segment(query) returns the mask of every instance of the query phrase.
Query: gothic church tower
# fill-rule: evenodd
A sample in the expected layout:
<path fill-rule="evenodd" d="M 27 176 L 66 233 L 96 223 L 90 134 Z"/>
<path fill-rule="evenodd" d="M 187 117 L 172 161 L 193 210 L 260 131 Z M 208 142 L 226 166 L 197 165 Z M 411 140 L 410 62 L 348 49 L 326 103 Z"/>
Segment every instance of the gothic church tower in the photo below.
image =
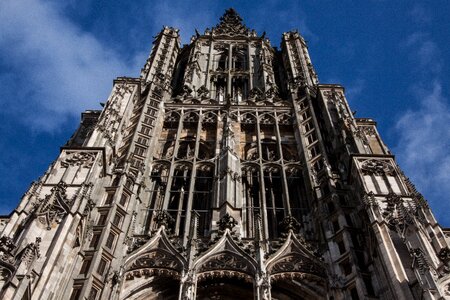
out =
<path fill-rule="evenodd" d="M 181 47 L 178 29 L 164 27 L 154 40 L 152 49 L 139 78 L 117 77 L 103 111 L 85 111 L 78 129 L 43 176 L 33 183 L 10 216 L 3 218 L 0 228 L 0 291 L 2 299 L 95 300 L 158 299 L 450 299 L 450 253 L 448 239 L 431 212 L 426 201 L 402 172 L 378 134 L 374 120 L 354 117 L 347 103 L 343 87 L 335 84 L 320 84 L 309 56 L 305 39 L 296 31 L 283 33 L 280 49 L 272 47 L 268 39 L 245 26 L 236 11 L 228 9 L 218 25 L 192 37 L 190 44 Z"/>

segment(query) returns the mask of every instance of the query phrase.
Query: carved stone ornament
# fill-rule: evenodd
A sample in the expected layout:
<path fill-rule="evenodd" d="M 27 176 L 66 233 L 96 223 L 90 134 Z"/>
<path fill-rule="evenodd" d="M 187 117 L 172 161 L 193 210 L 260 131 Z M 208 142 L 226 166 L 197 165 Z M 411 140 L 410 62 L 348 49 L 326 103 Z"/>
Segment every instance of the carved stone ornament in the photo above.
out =
<path fill-rule="evenodd" d="M 273 86 L 269 88 L 265 93 L 265 94 L 267 98 L 271 98 L 278 97 L 279 95 L 279 91 L 278 89 L 275 85 L 271 85 Z"/>
<path fill-rule="evenodd" d="M 267 274 L 263 274 L 261 277 L 261 278 L 260 282 L 257 283 L 261 291 L 261 296 L 262 300 L 267 300 L 271 299 L 271 287 L 270 278 Z"/>
<path fill-rule="evenodd" d="M 0 239 L 0 281 L 5 282 L 9 281 L 14 273 L 16 269 L 15 263 L 16 261 L 14 253 L 16 249 L 16 245 L 14 243 L 12 239 L 6 236 L 2 236 Z"/>
<path fill-rule="evenodd" d="M 83 213 L 84 216 L 89 216 L 91 211 L 92 211 L 96 204 L 95 203 L 92 199 L 88 199 L 88 201 L 87 202 L 84 210 Z"/>
<path fill-rule="evenodd" d="M 336 89 L 332 89 L 329 91 L 325 91 L 324 94 L 326 97 L 329 103 L 332 103 L 337 104 L 343 101 L 343 95 L 342 93 L 335 90 Z"/>
<path fill-rule="evenodd" d="M 51 193 L 52 194 L 46 195 L 44 199 L 39 199 L 37 203 L 33 204 L 35 205 L 34 212 L 39 222 L 47 226 L 47 230 L 50 230 L 55 223 L 59 224 L 63 218 L 70 210 L 71 203 L 67 202 L 66 191 L 67 185 L 62 181 L 52 188 Z"/>
<path fill-rule="evenodd" d="M 117 271 L 113 271 L 110 275 L 109 280 L 110 281 L 112 286 L 114 286 L 118 284 L 122 281 L 123 277 L 120 273 L 120 272 L 116 270 Z"/>
<path fill-rule="evenodd" d="M 367 193 L 364 193 L 363 196 L 363 202 L 366 207 L 377 206 L 378 206 L 378 204 L 377 200 L 376 200 L 373 192 L 371 191 Z"/>
<path fill-rule="evenodd" d="M 370 136 L 376 136 L 376 132 L 374 126 L 358 126 L 362 131 L 365 135 Z"/>
<path fill-rule="evenodd" d="M 412 249 L 410 253 L 413 258 L 413 264 L 412 262 L 413 267 L 417 268 L 418 269 L 420 274 L 423 274 L 430 269 L 429 265 L 427 261 L 423 251 L 419 248 L 414 248 L 416 249 Z"/>
<path fill-rule="evenodd" d="M 167 269 L 172 270 L 177 272 L 181 271 L 183 267 L 179 261 L 171 254 L 162 250 L 157 250 L 159 251 L 154 251 L 144 255 L 144 256 L 140 257 L 131 265 L 130 270 L 138 269 L 153 268 Z"/>
<path fill-rule="evenodd" d="M 448 262 L 450 259 L 450 249 L 448 247 L 444 247 L 446 248 L 442 248 L 439 252 L 438 255 L 439 259 L 443 261 L 444 262 Z"/>
<path fill-rule="evenodd" d="M 283 232 L 287 233 L 292 230 L 294 233 L 298 233 L 298 230 L 299 232 L 301 226 L 300 224 L 293 216 L 289 215 L 288 215 L 279 224 Z"/>
<path fill-rule="evenodd" d="M 199 272 L 203 272 L 217 270 L 236 270 L 240 272 L 248 273 L 252 270 L 251 266 L 242 258 L 237 255 L 229 253 L 221 253 L 216 255 L 215 255 L 210 258 L 199 268 Z"/>
<path fill-rule="evenodd" d="M 85 168 L 90 168 L 93 164 L 95 160 L 97 153 L 95 152 L 66 152 L 66 156 L 61 162 L 61 166 L 66 168 L 70 166 L 81 166 Z"/>
<path fill-rule="evenodd" d="M 220 18 L 220 22 L 217 26 L 212 29 L 212 33 L 215 35 L 224 35 L 235 36 L 242 35 L 247 36 L 251 33 L 249 29 L 242 23 L 242 19 L 234 9 L 230 8 L 231 9 L 226 10 L 225 14 Z"/>
<path fill-rule="evenodd" d="M 138 249 L 148 242 L 149 238 L 149 236 L 139 236 L 141 237 L 136 237 L 130 238 L 127 242 L 129 245 L 129 249 L 128 247 L 127 253 L 130 253 L 137 249 Z"/>
<path fill-rule="evenodd" d="M 11 238 L 6 236 L 2 236 L 1 238 L 0 236 L 0 261 L 9 264 L 13 265 L 15 261 L 13 253 L 16 247 L 16 246 Z"/>
<path fill-rule="evenodd" d="M 391 193 L 387 195 L 385 202 L 386 202 L 386 207 L 383 213 L 383 216 L 388 224 L 394 227 L 402 237 L 407 226 L 414 223 L 414 216 L 413 207 L 406 207 L 404 202 L 402 198 L 394 193 Z"/>
<path fill-rule="evenodd" d="M 192 92 L 192 90 L 189 86 L 185 85 L 184 85 L 181 91 L 180 96 L 186 98 L 186 97 L 190 97 Z"/>
<path fill-rule="evenodd" d="M 264 96 L 262 95 L 264 94 L 259 88 L 255 87 L 256 88 L 252 88 L 249 92 L 249 98 L 253 99 L 254 98 L 259 99 Z"/>
<path fill-rule="evenodd" d="M 230 214 L 226 213 L 217 223 L 221 231 L 225 231 L 225 229 L 229 229 L 231 231 L 238 223 Z"/>
<path fill-rule="evenodd" d="M 391 176 L 395 175 L 395 170 L 393 166 L 387 161 L 376 159 L 370 159 L 363 161 L 361 164 L 361 169 L 364 175 L 387 175 Z"/>
<path fill-rule="evenodd" d="M 303 87 L 307 85 L 307 82 L 304 75 L 301 72 L 300 74 L 292 79 L 290 83 L 292 88 L 297 89 L 301 87 Z"/>
<path fill-rule="evenodd" d="M 209 91 L 203 84 L 197 91 L 198 98 L 199 97 L 204 98 L 209 97 Z"/>
<path fill-rule="evenodd" d="M 165 211 L 161 211 L 156 215 L 155 220 L 155 221 L 158 227 L 160 227 L 164 225 L 166 228 L 166 229 L 170 228 L 171 225 L 174 224 L 175 221 L 172 216 L 171 216 Z"/>
<path fill-rule="evenodd" d="M 276 262 L 270 269 L 270 273 L 273 274 L 281 273 L 294 272 L 313 274 L 321 277 L 325 277 L 325 272 L 323 268 L 310 259 L 303 256 L 293 254 L 291 255 L 287 255 Z"/>
<path fill-rule="evenodd" d="M 27 267 L 31 266 L 31 265 L 35 259 L 40 257 L 40 246 L 41 238 L 37 237 L 34 243 L 29 243 L 20 254 L 20 259 L 21 257 L 22 262 L 24 262 Z"/>

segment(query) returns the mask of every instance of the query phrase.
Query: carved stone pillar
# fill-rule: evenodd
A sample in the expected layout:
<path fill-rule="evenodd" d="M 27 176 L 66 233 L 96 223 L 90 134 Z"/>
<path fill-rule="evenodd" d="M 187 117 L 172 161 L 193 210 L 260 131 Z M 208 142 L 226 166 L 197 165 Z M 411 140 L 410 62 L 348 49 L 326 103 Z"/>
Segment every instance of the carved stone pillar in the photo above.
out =
<path fill-rule="evenodd" d="M 256 283 L 257 287 L 257 298 L 255 299 L 262 300 L 267 300 L 271 299 L 271 288 L 270 277 L 267 273 L 263 273 L 257 277 Z"/>
<path fill-rule="evenodd" d="M 194 275 L 190 272 L 184 276 L 181 280 L 180 295 L 179 299 L 182 300 L 188 300 L 195 299 L 195 284 Z"/>

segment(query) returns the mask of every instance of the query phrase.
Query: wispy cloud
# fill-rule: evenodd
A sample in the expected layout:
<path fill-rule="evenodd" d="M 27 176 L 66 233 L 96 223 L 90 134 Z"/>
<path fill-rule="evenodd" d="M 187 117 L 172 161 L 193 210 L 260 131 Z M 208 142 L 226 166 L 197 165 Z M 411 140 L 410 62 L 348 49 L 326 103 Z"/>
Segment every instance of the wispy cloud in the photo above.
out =
<path fill-rule="evenodd" d="M 426 32 L 419 31 L 410 35 L 404 42 L 402 46 L 409 54 L 414 66 L 411 71 L 417 73 L 419 79 L 410 86 L 411 96 L 420 104 L 417 108 L 406 112 L 398 121 L 395 127 L 399 137 L 398 142 L 394 149 L 401 166 L 412 179 L 430 202 L 438 219 L 445 223 L 450 223 L 450 217 L 448 213 L 450 209 L 450 199 L 446 196 L 450 194 L 450 151 L 450 108 L 448 96 L 444 92 L 441 78 L 442 60 L 439 48 Z M 415 7 L 411 14 L 416 15 L 419 13 Z M 421 16 L 425 17 L 423 10 Z"/>
<path fill-rule="evenodd" d="M 428 9 L 422 5 L 418 3 L 415 3 L 413 7 L 409 12 L 409 15 L 413 18 L 416 23 L 429 23 L 431 20 L 431 16 Z"/>
<path fill-rule="evenodd" d="M 0 62 L 2 69 L 0 76 L 3 84 L 8 84 L 0 91 L 1 107 L 9 107 L 9 112 L 14 114 L 24 122 L 37 128 L 51 131 L 57 127 L 70 116 L 77 115 L 85 109 L 98 107 L 98 103 L 106 98 L 111 88 L 112 76 L 136 74 L 139 67 L 127 65 L 119 59 L 117 54 L 110 50 L 91 34 L 84 31 L 64 17 L 59 6 L 47 1 L 33 0 L 13 1 L 5 0 L 0 3 L 0 47 L 3 51 Z"/>
<path fill-rule="evenodd" d="M 442 84 L 436 81 L 431 83 L 430 90 L 417 90 L 417 96 L 422 99 L 420 107 L 416 110 L 407 112 L 396 124 L 396 128 L 399 133 L 400 138 L 394 152 L 398 154 L 401 165 L 406 171 L 407 175 L 411 176 L 419 188 L 428 198 L 435 209 L 435 214 L 442 220 L 449 224 L 450 199 L 446 196 L 450 194 L 450 158 L 449 154 L 450 144 L 450 108 L 448 104 L 448 100 L 442 93 Z"/>
<path fill-rule="evenodd" d="M 346 94 L 348 98 L 354 101 L 355 101 L 359 100 L 357 99 L 362 93 L 365 87 L 366 83 L 365 79 L 359 78 L 352 82 L 347 86 L 346 90 Z"/>

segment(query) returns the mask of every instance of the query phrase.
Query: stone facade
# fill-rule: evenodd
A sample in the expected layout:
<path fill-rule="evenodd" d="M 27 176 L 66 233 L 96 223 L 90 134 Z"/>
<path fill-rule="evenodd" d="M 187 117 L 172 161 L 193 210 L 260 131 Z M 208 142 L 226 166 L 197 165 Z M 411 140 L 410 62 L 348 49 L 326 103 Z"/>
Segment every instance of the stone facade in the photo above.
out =
<path fill-rule="evenodd" d="M 155 38 L 152 49 L 139 78 L 117 78 L 103 111 L 85 111 L 79 128 L 44 175 L 32 185 L 10 216 L 0 220 L 0 286 L 2 299 L 260 299 L 450 299 L 450 253 L 448 237 L 436 221 L 425 200 L 401 170 L 379 135 L 374 120 L 353 117 L 341 85 L 320 84 L 310 59 L 305 41 L 298 32 L 283 33 L 280 49 L 273 48 L 268 39 L 247 28 L 234 10 L 228 9 L 218 25 L 192 37 L 190 44 L 181 47 L 178 30 L 166 26 Z"/>

